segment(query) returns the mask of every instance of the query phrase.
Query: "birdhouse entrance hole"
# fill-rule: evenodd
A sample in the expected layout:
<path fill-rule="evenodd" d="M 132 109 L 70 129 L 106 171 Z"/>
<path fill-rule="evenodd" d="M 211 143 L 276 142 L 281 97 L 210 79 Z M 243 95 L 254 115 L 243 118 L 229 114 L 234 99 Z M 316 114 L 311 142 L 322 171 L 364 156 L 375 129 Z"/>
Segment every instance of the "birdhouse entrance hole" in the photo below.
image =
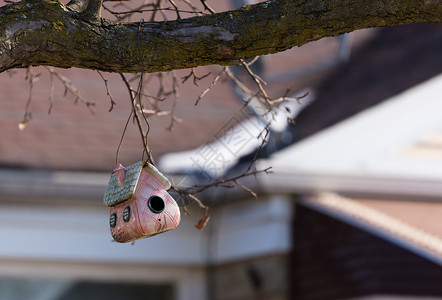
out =
<path fill-rule="evenodd" d="M 148 206 L 150 210 L 154 213 L 161 213 L 165 208 L 165 203 L 163 199 L 161 197 L 157 196 L 153 196 L 149 198 L 148 202 Z"/>

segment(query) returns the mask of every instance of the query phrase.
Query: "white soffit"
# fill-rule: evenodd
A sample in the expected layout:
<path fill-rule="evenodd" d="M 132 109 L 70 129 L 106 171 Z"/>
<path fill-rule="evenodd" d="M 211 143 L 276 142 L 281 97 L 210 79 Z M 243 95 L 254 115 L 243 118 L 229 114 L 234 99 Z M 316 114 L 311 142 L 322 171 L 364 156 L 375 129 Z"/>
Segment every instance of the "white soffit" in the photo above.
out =
<path fill-rule="evenodd" d="M 441 74 L 386 101 L 362 112 L 290 147 L 272 156 L 270 160 L 260 161 L 260 166 L 272 166 L 275 175 L 295 176 L 310 175 L 317 177 L 322 175 L 343 177 L 358 176 L 373 178 L 396 179 L 412 179 L 436 181 L 442 180 L 442 160 L 434 160 L 411 158 L 401 154 L 406 149 L 412 147 L 432 134 L 442 131 L 442 74 Z M 271 178 L 268 182 L 275 182 Z"/>

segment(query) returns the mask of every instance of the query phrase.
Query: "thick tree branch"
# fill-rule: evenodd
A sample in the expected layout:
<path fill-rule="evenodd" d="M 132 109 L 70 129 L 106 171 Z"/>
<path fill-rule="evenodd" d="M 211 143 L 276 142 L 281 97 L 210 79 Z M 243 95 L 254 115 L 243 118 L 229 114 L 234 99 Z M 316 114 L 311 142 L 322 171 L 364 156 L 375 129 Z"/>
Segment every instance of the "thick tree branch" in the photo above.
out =
<path fill-rule="evenodd" d="M 141 27 L 138 23 L 122 23 L 100 19 L 95 23 L 80 13 L 69 11 L 63 4 L 53 0 L 25 0 L 0 8 L 0 72 L 13 68 L 21 68 L 33 65 L 49 65 L 62 68 L 75 67 L 115 72 L 137 72 L 142 71 L 149 72 L 164 71 L 211 64 L 229 65 L 238 63 L 239 59 L 277 52 L 329 36 L 333 36 L 363 28 L 379 27 L 421 22 L 442 22 L 442 5 L 439 0 L 389 0 L 356 1 L 352 0 L 273 0 L 227 12 L 175 21 L 143 23 Z M 140 60 L 138 40 L 144 63 Z"/>

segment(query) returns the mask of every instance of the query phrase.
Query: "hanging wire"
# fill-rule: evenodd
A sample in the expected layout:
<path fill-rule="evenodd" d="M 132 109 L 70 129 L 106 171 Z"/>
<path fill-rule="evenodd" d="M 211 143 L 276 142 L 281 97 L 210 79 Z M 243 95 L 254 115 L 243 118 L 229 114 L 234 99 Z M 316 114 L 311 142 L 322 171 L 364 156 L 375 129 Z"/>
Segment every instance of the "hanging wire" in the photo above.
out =
<path fill-rule="evenodd" d="M 142 113 L 143 106 L 142 101 L 142 94 L 144 82 L 144 61 L 142 55 L 140 41 L 140 35 L 143 23 L 144 23 L 144 19 L 142 18 L 139 23 L 137 33 L 137 42 L 138 50 L 142 67 L 140 78 L 137 90 L 137 94 L 138 104 L 141 110 L 141 114 L 143 118 L 147 128 L 147 130 L 143 138 L 144 148 L 142 156 L 142 160 L 144 161 L 144 158 L 146 154 L 148 160 L 152 163 L 154 163 L 153 158 L 150 152 L 151 152 L 147 146 L 147 137 L 150 131 L 150 125 L 144 113 Z"/>
<path fill-rule="evenodd" d="M 144 19 L 141 19 L 138 27 L 137 34 L 137 44 L 142 67 L 140 78 L 137 89 L 134 94 L 134 91 L 131 87 L 129 82 L 124 74 L 120 73 L 121 78 L 126 85 L 130 94 L 132 109 L 128 118 L 125 125 L 116 153 L 116 164 L 118 164 L 119 156 L 119 152 L 127 129 L 129 122 L 132 117 L 136 120 L 138 127 L 140 133 L 142 138 L 143 146 L 142 160 L 144 161 L 146 155 L 148 161 L 154 165 L 154 161 L 147 143 L 147 137 L 150 130 L 150 126 L 148 121 L 146 117 L 142 112 L 143 108 L 142 99 L 142 92 L 144 80 L 144 63 L 141 51 L 140 40 L 140 34 L 142 26 Z M 147 128 L 146 134 L 145 133 L 139 116 L 139 112 L 142 115 Z"/>
<path fill-rule="evenodd" d="M 133 111 L 132 109 L 128 117 L 126 122 L 117 148 L 115 160 L 115 164 L 118 165 L 119 159 L 119 154 L 122 143 L 127 130 L 130 119 L 132 118 Z"/>

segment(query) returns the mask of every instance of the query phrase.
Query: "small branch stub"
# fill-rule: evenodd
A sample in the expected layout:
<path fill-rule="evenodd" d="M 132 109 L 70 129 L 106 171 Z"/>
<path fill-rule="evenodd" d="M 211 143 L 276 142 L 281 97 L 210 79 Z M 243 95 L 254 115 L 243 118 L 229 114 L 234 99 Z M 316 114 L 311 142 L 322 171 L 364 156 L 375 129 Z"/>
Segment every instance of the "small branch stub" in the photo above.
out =
<path fill-rule="evenodd" d="M 200 230 L 203 230 L 209 221 L 210 220 L 210 216 L 208 215 L 206 215 L 196 223 L 195 227 Z"/>

